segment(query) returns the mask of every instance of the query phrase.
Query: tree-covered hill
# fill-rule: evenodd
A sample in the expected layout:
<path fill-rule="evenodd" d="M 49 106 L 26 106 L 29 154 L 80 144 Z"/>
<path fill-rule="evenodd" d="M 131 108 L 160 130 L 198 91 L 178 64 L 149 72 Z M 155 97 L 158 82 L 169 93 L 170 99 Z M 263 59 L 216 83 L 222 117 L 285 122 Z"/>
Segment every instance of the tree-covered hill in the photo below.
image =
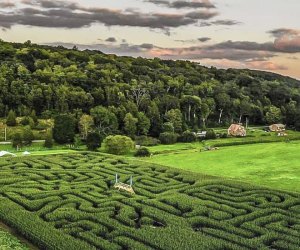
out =
<path fill-rule="evenodd" d="M 300 82 L 294 79 L 271 73 L 244 69 L 224 69 L 208 68 L 193 62 L 125 57 L 104 54 L 98 51 L 80 51 L 75 47 L 71 49 L 67 49 L 60 46 L 56 47 L 36 45 L 28 41 L 23 44 L 0 41 L 0 117 L 6 117 L 9 110 L 14 110 L 19 117 L 35 110 L 38 116 L 50 117 L 58 113 L 73 113 L 77 117 L 85 113 L 93 115 L 97 128 L 124 132 L 127 124 L 129 131 L 133 123 L 137 125 L 136 131 L 130 131 L 135 134 L 142 134 L 149 131 L 142 131 L 144 127 L 150 126 L 149 134 L 156 136 L 161 132 L 162 124 L 169 121 L 173 123 L 176 132 L 180 133 L 188 128 L 195 129 L 207 126 L 226 125 L 232 122 L 244 122 L 247 118 L 251 124 L 265 124 L 277 122 L 285 123 L 291 127 L 300 127 Z M 107 118 L 97 122 L 96 115 Z"/>

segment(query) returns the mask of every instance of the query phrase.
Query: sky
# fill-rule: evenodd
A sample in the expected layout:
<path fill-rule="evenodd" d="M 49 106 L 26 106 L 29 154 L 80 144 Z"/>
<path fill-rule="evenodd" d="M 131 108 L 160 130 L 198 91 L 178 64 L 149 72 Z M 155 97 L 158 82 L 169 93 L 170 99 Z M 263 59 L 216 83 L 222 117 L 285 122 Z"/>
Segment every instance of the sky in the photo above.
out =
<path fill-rule="evenodd" d="M 158 57 L 163 59 L 186 60 L 196 61 L 205 66 L 214 66 L 220 68 L 247 68 L 270 71 L 300 79 L 300 0 L 294 0 L 62 0 L 58 1 L 44 0 L 0 0 L 0 39 L 11 42 L 24 42 L 30 39 L 33 43 L 55 45 L 62 45 L 69 48 L 75 45 L 81 49 L 96 49 L 103 52 L 136 57 L 140 56 L 150 58 Z"/>

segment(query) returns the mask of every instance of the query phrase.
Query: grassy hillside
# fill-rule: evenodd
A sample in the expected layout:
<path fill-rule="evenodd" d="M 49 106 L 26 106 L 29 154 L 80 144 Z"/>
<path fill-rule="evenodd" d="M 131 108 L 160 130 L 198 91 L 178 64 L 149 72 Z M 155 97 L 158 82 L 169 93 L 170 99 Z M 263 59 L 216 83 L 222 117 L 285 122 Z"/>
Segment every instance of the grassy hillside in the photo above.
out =
<path fill-rule="evenodd" d="M 184 171 L 153 164 L 147 164 L 108 155 L 92 153 L 79 153 L 67 155 L 0 159 L 0 219 L 12 227 L 42 249 L 189 249 L 299 249 L 300 245 L 300 195 L 296 193 L 275 191 L 270 189 Z M 113 189 L 115 173 L 118 173 L 122 182 L 128 182 L 130 176 L 133 176 L 135 195 Z"/>
<path fill-rule="evenodd" d="M 190 145 L 191 149 L 182 150 L 179 146 L 174 152 L 165 151 L 165 153 L 158 154 L 147 160 L 148 161 L 178 168 L 211 175 L 234 178 L 239 180 L 280 189 L 295 191 L 300 191 L 300 154 L 299 156 L 300 145 L 299 141 L 288 142 L 272 143 L 246 145 L 227 147 L 221 147 L 216 151 L 210 151 L 200 152 L 200 144 L 197 148 L 193 148 L 194 143 Z M 154 147 L 152 150 L 161 150 L 163 149 Z M 207 143 L 211 145 L 216 143 Z"/>

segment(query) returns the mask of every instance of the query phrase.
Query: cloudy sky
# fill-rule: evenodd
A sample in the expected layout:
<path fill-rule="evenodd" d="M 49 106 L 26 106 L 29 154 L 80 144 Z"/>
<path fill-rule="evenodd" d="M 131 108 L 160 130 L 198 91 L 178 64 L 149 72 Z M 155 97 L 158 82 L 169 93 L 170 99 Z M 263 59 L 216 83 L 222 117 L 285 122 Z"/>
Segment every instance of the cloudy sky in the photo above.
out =
<path fill-rule="evenodd" d="M 272 71 L 300 79 L 300 0 L 294 0 L 63 0 L 59 1 L 45 0 L 0 0 L 0 38 L 6 41 L 19 42 L 30 40 L 35 43 L 44 44 L 59 44 L 68 47 L 75 44 L 80 48 L 98 49 L 104 52 L 130 56 L 157 57 L 168 59 L 185 59 L 199 62 L 203 65 L 221 67 L 249 68 Z"/>

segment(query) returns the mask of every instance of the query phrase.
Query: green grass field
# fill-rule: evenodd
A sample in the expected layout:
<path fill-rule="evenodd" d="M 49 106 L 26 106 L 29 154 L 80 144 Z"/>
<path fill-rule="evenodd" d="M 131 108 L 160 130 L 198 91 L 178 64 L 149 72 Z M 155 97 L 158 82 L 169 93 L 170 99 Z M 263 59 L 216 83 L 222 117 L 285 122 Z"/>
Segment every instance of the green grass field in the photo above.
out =
<path fill-rule="evenodd" d="M 187 145 L 195 148 L 187 150 L 182 150 L 182 144 L 176 146 L 178 151 L 168 153 L 168 150 L 163 154 L 161 146 L 151 148 L 154 153 L 155 148 L 162 153 L 152 156 L 154 157 L 145 160 L 160 164 L 211 175 L 233 178 L 243 181 L 285 190 L 300 191 L 300 141 L 293 141 L 288 143 L 284 142 L 274 143 L 269 143 L 246 145 L 226 147 L 221 147 L 216 151 L 208 151 L 200 152 L 201 145 L 195 146 L 197 144 Z"/>
<path fill-rule="evenodd" d="M 185 249 L 189 250 L 230 249 L 236 250 L 245 249 L 300 249 L 300 193 L 278 191 L 258 186 L 242 183 L 224 178 L 213 177 L 158 165 L 105 154 L 81 152 L 71 154 L 6 158 L 0 159 L 0 220 L 14 229 L 40 249 L 97 250 L 95 249 L 120 250 L 127 249 L 152 250 Z M 113 188 L 115 173 L 119 173 L 121 182 L 128 183 L 129 177 L 133 176 L 134 195 Z"/>

